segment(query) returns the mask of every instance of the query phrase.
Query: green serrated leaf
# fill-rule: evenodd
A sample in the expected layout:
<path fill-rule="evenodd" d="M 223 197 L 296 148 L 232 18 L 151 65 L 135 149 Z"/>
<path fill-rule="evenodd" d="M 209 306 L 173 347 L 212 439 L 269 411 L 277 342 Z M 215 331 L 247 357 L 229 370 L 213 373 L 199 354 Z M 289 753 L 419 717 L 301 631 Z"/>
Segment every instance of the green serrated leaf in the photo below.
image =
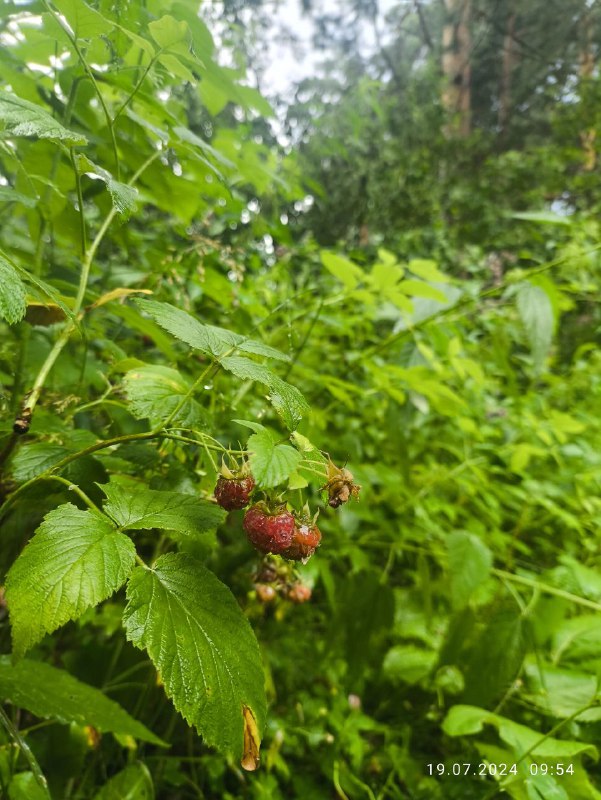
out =
<path fill-rule="evenodd" d="M 213 502 L 177 492 L 154 490 L 141 486 L 132 491 L 114 482 L 100 486 L 108 499 L 104 506 L 104 510 L 123 530 L 131 529 L 135 530 L 156 528 L 170 530 L 191 536 L 208 532 L 217 528 L 226 517 L 226 512 Z"/>
<path fill-rule="evenodd" d="M 128 766 L 110 779 L 94 797 L 94 800 L 152 800 L 155 796 L 151 774 L 145 764 L 138 762 Z"/>
<path fill-rule="evenodd" d="M 354 289 L 364 276 L 360 267 L 351 261 L 335 253 L 325 251 L 321 251 L 321 258 L 322 263 L 330 273 L 340 280 L 348 290 Z"/>
<path fill-rule="evenodd" d="M 289 357 L 277 350 L 258 341 L 253 340 L 228 330 L 213 326 L 203 324 L 187 313 L 167 303 L 138 298 L 134 301 L 140 308 L 151 316 L 158 324 L 177 338 L 202 352 L 218 357 L 222 356 L 229 351 L 236 350 L 265 356 L 269 358 L 288 361 Z"/>
<path fill-rule="evenodd" d="M 87 141 L 86 137 L 65 128 L 41 107 L 4 90 L 0 90 L 0 120 L 5 124 L 5 133 L 14 136 L 32 136 L 43 139 L 62 141 L 69 145 L 86 145 Z"/>
<path fill-rule="evenodd" d="M 124 377 L 124 389 L 132 414 L 139 419 L 150 419 L 151 424 L 157 424 L 169 416 L 189 390 L 190 385 L 177 370 L 163 366 L 145 365 L 128 371 Z M 189 398 L 178 412 L 172 423 L 191 428 L 205 419 L 206 415 L 203 409 L 193 398 Z"/>
<path fill-rule="evenodd" d="M 271 488 L 283 483 L 296 471 L 302 459 L 301 454 L 294 448 L 289 445 L 278 443 L 277 439 L 269 430 L 265 429 L 253 434 L 249 437 L 247 445 L 250 454 L 249 459 L 252 473 L 259 487 L 266 488 Z"/>
<path fill-rule="evenodd" d="M 243 751 L 243 705 L 251 708 L 262 730 L 266 707 L 263 670 L 258 646 L 251 628 L 230 590 L 197 560 L 183 553 L 170 553 L 159 558 L 152 569 L 136 568 L 130 579 L 127 590 L 128 603 L 124 613 L 124 622 L 128 639 L 141 649 L 146 649 L 161 677 L 167 694 L 188 723 L 195 726 L 208 744 L 239 757 Z"/>
<path fill-rule="evenodd" d="M 45 663 L 24 658 L 14 665 L 9 656 L 1 656 L 0 661 L 0 698 L 43 719 L 53 719 L 63 723 L 75 722 L 79 725 L 90 725 L 102 732 L 110 732 L 128 735 L 138 739 L 160 745 L 165 743 L 141 723 L 132 717 L 117 703 L 107 697 L 98 689 L 81 682 L 65 671 Z"/>
<path fill-rule="evenodd" d="M 98 178 L 104 182 L 110 194 L 114 209 L 126 220 L 137 207 L 138 190 L 134 187 L 116 180 L 107 170 L 96 164 L 83 154 L 79 154 L 76 158 L 77 169 L 80 173 L 89 175 L 92 178 Z"/>
<path fill-rule="evenodd" d="M 451 583 L 451 592 L 454 607 L 458 609 L 465 607 L 476 588 L 488 579 L 493 562 L 492 555 L 489 549 L 479 537 L 462 531 L 452 532 L 447 538 L 446 542 Z"/>
<path fill-rule="evenodd" d="M 414 297 L 424 298 L 433 300 L 439 303 L 448 303 L 447 295 L 439 289 L 423 281 L 412 279 L 405 279 L 400 282 L 399 289 L 405 294 Z"/>
<path fill-rule="evenodd" d="M 188 25 L 185 21 L 179 21 L 170 15 L 165 15 L 158 20 L 152 21 L 148 24 L 148 29 L 153 39 L 160 48 L 166 49 L 180 42 L 185 42 L 189 39 L 190 33 Z"/>
<path fill-rule="evenodd" d="M 538 731 L 481 708 L 468 705 L 456 705 L 450 709 L 442 725 L 443 731 L 449 736 L 465 736 L 480 733 L 485 725 L 490 724 L 497 728 L 500 738 L 512 747 L 514 754 L 521 755 L 527 751 L 534 759 L 551 759 L 572 758 L 582 754 L 587 754 L 594 758 L 598 757 L 597 748 L 592 744 L 544 736 Z"/>
<path fill-rule="evenodd" d="M 113 23 L 104 17 L 98 12 L 81 0 L 53 0 L 53 3 L 67 21 L 76 38 L 81 39 L 87 39 L 104 34 L 110 33 L 114 27 Z"/>
<path fill-rule="evenodd" d="M 11 618 L 14 654 L 21 656 L 47 633 L 52 632 L 70 620 L 76 619 L 87 609 L 107 598 L 123 584 L 133 568 L 135 559 L 135 547 L 127 536 L 118 532 L 108 518 L 94 511 L 83 511 L 68 502 L 48 514 L 9 571 L 6 582 L 6 598 Z"/>
<path fill-rule="evenodd" d="M 423 259 L 413 259 L 408 262 L 407 266 L 408 270 L 424 281 L 433 282 L 448 282 L 449 278 L 444 273 L 439 270 L 436 262 L 431 260 Z"/>
<path fill-rule="evenodd" d="M 25 315 L 27 306 L 25 288 L 18 273 L 10 263 L 0 255 L 0 318 L 4 319 L 10 324 L 15 324 L 21 320 Z"/>
<path fill-rule="evenodd" d="M 220 363 L 224 368 L 243 380 L 250 380 L 259 382 L 267 386 L 273 406 L 282 417 L 289 429 L 293 430 L 297 427 L 303 416 L 309 409 L 308 403 L 298 389 L 277 376 L 267 367 L 240 356 L 229 356 L 222 358 Z"/>
<path fill-rule="evenodd" d="M 154 56 L 155 52 L 154 46 L 149 41 L 138 34 L 120 25 L 115 23 L 115 27 L 120 31 L 151 58 Z"/>
<path fill-rule="evenodd" d="M 223 166 L 229 169 L 235 169 L 235 164 L 224 156 L 222 153 L 188 129 L 182 126 L 178 126 L 173 129 L 173 132 L 181 141 L 191 145 L 201 150 L 206 156 L 211 158 L 219 163 Z"/>
<path fill-rule="evenodd" d="M 18 450 L 11 460 L 11 476 L 18 482 L 24 482 L 40 474 L 59 461 L 69 453 L 67 448 L 61 445 L 44 442 L 36 442 L 26 444 Z"/>
<path fill-rule="evenodd" d="M 503 695 L 520 672 L 526 648 L 526 633 L 524 629 L 524 620 L 516 605 L 507 604 L 493 609 L 487 616 L 486 625 L 472 643 L 463 671 L 465 675 L 464 701 L 478 705 L 487 705 Z"/>
<path fill-rule="evenodd" d="M 554 317 L 552 304 L 544 289 L 529 282 L 525 282 L 518 292 L 516 299 L 518 311 L 525 329 L 536 370 L 540 370 L 543 364 L 551 345 L 554 327 Z"/>

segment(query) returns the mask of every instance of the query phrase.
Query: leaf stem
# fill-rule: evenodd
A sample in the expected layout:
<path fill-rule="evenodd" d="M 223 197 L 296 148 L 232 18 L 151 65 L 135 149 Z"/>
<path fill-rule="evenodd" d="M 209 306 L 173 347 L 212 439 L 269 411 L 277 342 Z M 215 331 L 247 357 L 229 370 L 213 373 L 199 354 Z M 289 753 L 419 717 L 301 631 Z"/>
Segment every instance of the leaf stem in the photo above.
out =
<path fill-rule="evenodd" d="M 83 54 L 77 42 L 77 37 L 71 31 L 68 25 L 65 25 L 59 14 L 53 10 L 48 0 L 43 0 L 45 6 L 65 33 L 72 45 L 86 73 L 92 84 L 103 111 L 109 131 L 115 162 L 116 179 L 120 180 L 120 164 L 116 140 L 111 118 L 103 96 L 92 71 Z"/>
<path fill-rule="evenodd" d="M 219 361 L 212 361 L 207 367 L 196 379 L 182 398 L 169 415 L 166 420 L 163 421 L 151 431 L 154 436 L 157 435 L 170 424 L 192 395 L 202 381 L 210 377 L 211 370 L 216 367 L 214 375 L 220 367 Z"/>
<path fill-rule="evenodd" d="M 537 580 L 518 575 L 504 570 L 493 568 L 490 573 L 501 579 L 531 587 L 539 590 L 539 591 L 559 597 L 571 602 L 590 608 L 596 611 L 601 611 L 601 604 L 541 582 Z"/>
<path fill-rule="evenodd" d="M 48 786 L 47 781 L 35 757 L 27 744 L 0 704 L 0 723 L 23 754 L 37 782 L 46 796 L 48 792 Z"/>
<path fill-rule="evenodd" d="M 81 184 L 81 177 L 75 158 L 74 148 L 70 146 L 69 153 L 71 162 L 75 176 L 76 190 L 78 201 L 78 207 L 80 223 L 80 227 L 81 249 L 82 259 L 86 259 L 87 241 L 85 216 L 84 211 L 83 196 Z"/>
<path fill-rule="evenodd" d="M 31 418 L 40 396 L 41 392 L 49 373 L 76 327 L 76 322 L 68 321 L 59 336 L 39 371 L 31 391 L 23 403 L 20 414 L 26 414 Z M 73 309 L 73 313 L 76 318 L 82 316 L 80 313 L 88 284 L 91 267 L 97 250 L 117 212 L 115 208 L 112 208 L 105 219 L 85 255 L 83 262 L 79 285 Z M 158 150 L 146 160 L 134 174 L 129 182 L 130 186 L 134 184 L 151 163 L 161 154 Z"/>
<path fill-rule="evenodd" d="M 547 740 L 553 736 L 566 725 L 574 720 L 586 711 L 598 705 L 598 701 L 595 699 L 582 706 L 566 718 L 561 720 L 552 727 L 547 733 L 543 735 L 537 740 L 513 762 L 517 765 L 522 762 Z M 483 800 L 491 800 L 496 793 L 513 782 L 515 778 L 506 778 L 484 796 Z"/>
<path fill-rule="evenodd" d="M 89 508 L 98 512 L 102 513 L 98 507 L 77 485 L 66 479 L 60 476 L 54 475 L 49 475 L 44 478 L 47 480 L 53 480 L 59 482 L 67 487 L 69 491 L 73 491 Z"/>
<path fill-rule="evenodd" d="M 162 47 L 151 59 L 142 75 L 130 94 L 116 112 L 113 117 L 111 124 L 113 127 L 118 118 L 130 103 L 138 92 L 150 70 L 159 57 L 162 52 Z"/>

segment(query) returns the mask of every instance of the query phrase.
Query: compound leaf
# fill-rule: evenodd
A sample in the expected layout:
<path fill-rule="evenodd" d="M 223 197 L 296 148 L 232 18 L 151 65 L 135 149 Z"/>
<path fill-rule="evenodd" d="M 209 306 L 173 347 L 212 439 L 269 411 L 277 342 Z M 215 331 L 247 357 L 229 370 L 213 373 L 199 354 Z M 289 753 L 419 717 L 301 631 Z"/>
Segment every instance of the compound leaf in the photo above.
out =
<path fill-rule="evenodd" d="M 52 632 L 70 620 L 76 619 L 86 610 L 106 599 L 124 583 L 134 566 L 135 550 L 133 543 L 127 536 L 117 531 L 113 523 L 105 516 L 95 511 L 83 511 L 68 502 L 48 513 L 34 535 L 10 569 L 6 583 L 6 598 L 11 618 L 14 653 L 20 657 L 47 633 Z"/>

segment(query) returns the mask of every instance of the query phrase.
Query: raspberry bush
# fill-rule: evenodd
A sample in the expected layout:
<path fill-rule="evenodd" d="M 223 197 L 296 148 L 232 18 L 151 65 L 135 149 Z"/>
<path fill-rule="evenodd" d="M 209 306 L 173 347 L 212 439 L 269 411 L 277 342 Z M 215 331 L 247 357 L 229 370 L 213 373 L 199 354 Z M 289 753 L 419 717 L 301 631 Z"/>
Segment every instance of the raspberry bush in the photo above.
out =
<path fill-rule="evenodd" d="M 300 171 L 297 158 L 274 140 L 271 109 L 242 66 L 238 24 L 230 29 L 214 8 L 183 0 L 122 3 L 26 0 L 3 8 L 0 61 L 0 452 L 0 795 L 12 798 L 302 798 L 484 797 L 497 789 L 515 797 L 597 797 L 598 521 L 599 359 L 595 347 L 599 266 L 597 218 L 562 220 L 528 211 L 506 221 L 495 252 L 445 236 L 458 204 L 472 214 L 461 231 L 480 223 L 471 205 L 473 182 L 455 186 L 429 232 L 369 231 L 360 219 L 349 246 L 326 249 L 310 235 L 307 210 L 328 200 Z M 359 142 L 375 142 L 370 126 L 379 118 L 372 77 L 350 101 L 342 91 L 338 115 L 320 117 L 323 168 L 337 174 L 337 159 Z M 426 763 L 452 763 L 459 760 L 517 763 L 517 774 L 462 782 L 426 773 Z M 361 157 L 397 187 L 431 187 L 431 176 L 393 174 L 388 163 L 398 142 L 382 137 L 382 163 L 368 150 Z M 529 772 L 534 758 L 558 755 L 578 768 L 576 780 Z M 508 195 L 524 177 L 507 154 L 498 170 Z M 487 232 L 500 215 L 492 200 L 485 210 Z M 223 14 L 238 15 L 239 3 L 225 3 Z M 530 207 L 530 194 L 517 197 L 515 208 Z M 568 159 L 564 172 L 585 181 Z M 370 195 L 366 207 L 388 202 Z"/>

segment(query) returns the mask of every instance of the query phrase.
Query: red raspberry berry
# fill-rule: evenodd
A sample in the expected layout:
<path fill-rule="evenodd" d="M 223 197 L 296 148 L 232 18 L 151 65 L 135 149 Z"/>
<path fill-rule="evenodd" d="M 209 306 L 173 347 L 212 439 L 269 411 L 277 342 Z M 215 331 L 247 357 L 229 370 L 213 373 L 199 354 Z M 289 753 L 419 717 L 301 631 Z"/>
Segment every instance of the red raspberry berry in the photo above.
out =
<path fill-rule="evenodd" d="M 301 583 L 295 583 L 289 590 L 287 596 L 290 601 L 296 604 L 301 604 L 310 600 L 312 593 L 311 588 Z"/>
<path fill-rule="evenodd" d="M 283 557 L 293 560 L 306 560 L 311 557 L 320 543 L 321 539 L 321 533 L 315 524 L 311 521 L 297 520 L 294 533 L 290 544 L 282 553 Z"/>
<path fill-rule="evenodd" d="M 247 506 L 249 501 L 250 495 L 255 485 L 255 481 L 251 475 L 238 478 L 227 478 L 221 474 L 218 480 L 214 494 L 217 501 L 220 506 L 228 511 L 241 509 Z"/>
<path fill-rule="evenodd" d="M 283 554 L 287 547 L 289 547 L 296 530 L 295 518 L 283 506 L 272 514 L 263 503 L 257 503 L 246 511 L 243 522 L 244 529 L 251 544 L 258 550 L 264 553 Z"/>

